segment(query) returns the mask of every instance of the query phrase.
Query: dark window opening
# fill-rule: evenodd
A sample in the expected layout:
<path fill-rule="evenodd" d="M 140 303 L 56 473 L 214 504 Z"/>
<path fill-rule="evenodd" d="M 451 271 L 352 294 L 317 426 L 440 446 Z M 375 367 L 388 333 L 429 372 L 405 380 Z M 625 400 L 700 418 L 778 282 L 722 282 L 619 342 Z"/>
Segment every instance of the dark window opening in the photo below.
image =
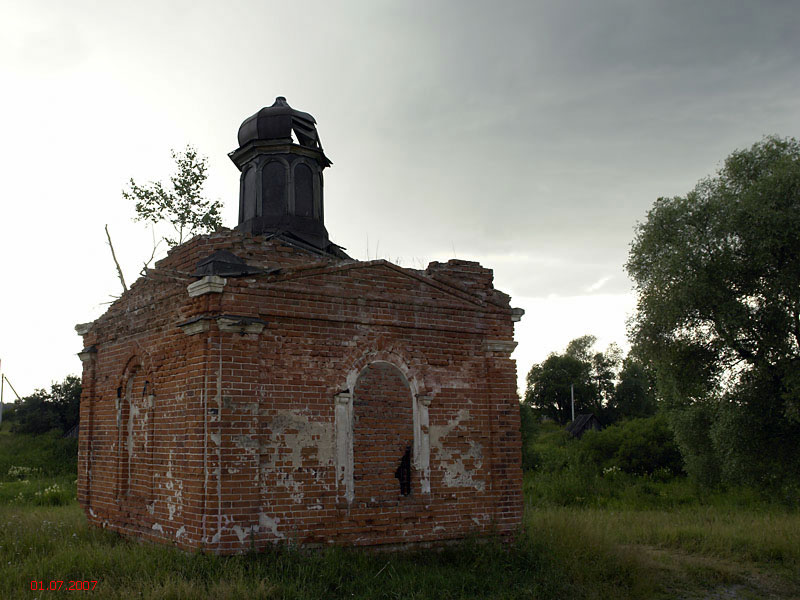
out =
<path fill-rule="evenodd" d="M 410 495 L 411 491 L 411 447 L 407 446 L 405 452 L 395 473 L 395 477 L 399 480 L 400 486 L 400 491 L 401 495 L 406 496 Z"/>
<path fill-rule="evenodd" d="M 286 214 L 287 210 L 286 179 L 286 169 L 283 163 L 276 161 L 271 161 L 264 168 L 262 172 L 262 216 L 276 216 Z"/>
<path fill-rule="evenodd" d="M 298 164 L 295 168 L 295 215 L 303 217 L 313 217 L 313 175 L 311 169 L 307 166 L 303 164 Z"/>

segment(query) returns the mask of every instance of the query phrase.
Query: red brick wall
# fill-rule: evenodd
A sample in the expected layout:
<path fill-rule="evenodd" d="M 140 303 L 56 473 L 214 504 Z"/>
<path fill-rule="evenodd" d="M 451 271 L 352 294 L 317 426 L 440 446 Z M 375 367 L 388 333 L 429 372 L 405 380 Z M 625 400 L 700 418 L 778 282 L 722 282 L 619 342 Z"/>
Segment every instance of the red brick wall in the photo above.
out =
<path fill-rule="evenodd" d="M 79 499 L 92 522 L 135 536 L 231 553 L 280 541 L 305 543 L 401 544 L 462 537 L 476 531 L 514 533 L 522 514 L 519 421 L 514 362 L 507 358 L 514 333 L 506 297 L 491 288 L 491 271 L 473 263 L 438 265 L 428 273 L 402 269 L 382 261 L 341 263 L 237 231 L 196 238 L 174 250 L 94 323 L 83 342 L 97 351 L 85 364 L 79 466 Z M 253 265 L 282 268 L 278 273 L 228 279 L 223 291 L 190 298 L 186 289 L 197 261 L 224 247 Z M 348 498 L 344 464 L 339 458 L 341 436 L 337 399 L 352 397 L 352 498 Z M 394 472 L 408 443 L 415 449 L 411 496 L 401 496 Z M 219 315 L 247 316 L 265 323 L 259 334 L 220 330 Z M 206 317 L 207 330 L 189 335 L 178 326 L 196 317 Z M 461 285 L 449 284 L 467 271 L 479 276 Z M 420 461 L 425 447 L 430 447 L 427 472 Z"/>

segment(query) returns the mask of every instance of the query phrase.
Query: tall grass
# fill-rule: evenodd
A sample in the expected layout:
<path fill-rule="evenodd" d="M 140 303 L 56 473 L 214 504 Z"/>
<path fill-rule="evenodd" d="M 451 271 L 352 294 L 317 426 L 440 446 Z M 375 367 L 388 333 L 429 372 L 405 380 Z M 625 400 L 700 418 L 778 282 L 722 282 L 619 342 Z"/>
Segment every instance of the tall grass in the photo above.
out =
<path fill-rule="evenodd" d="M 800 591 L 800 515 L 788 513 L 759 514 L 698 507 L 676 511 L 619 511 L 555 507 L 527 511 L 524 530 L 513 545 L 505 547 L 497 539 L 471 540 L 437 550 L 422 550 L 385 554 L 339 548 L 311 551 L 281 547 L 242 556 L 220 557 L 128 540 L 103 529 L 89 528 L 79 508 L 74 503 L 64 507 L 0 507 L 0 598 L 31 598 L 30 581 L 97 580 L 97 598 L 433 598 L 671 598 L 679 591 L 682 597 L 735 584 L 758 595 L 760 588 L 748 581 L 749 565 L 772 572 L 780 584 L 768 590 L 772 597 L 791 598 Z M 67 593 L 47 592 L 46 597 L 58 597 Z"/>
<path fill-rule="evenodd" d="M 49 476 L 75 474 L 77 469 L 77 438 L 62 438 L 58 431 L 48 434 L 36 436 L 16 434 L 6 434 L 0 435 L 0 481 L 9 480 L 8 473 L 10 468 L 14 466 L 23 466 L 33 469 L 42 474 Z"/>
<path fill-rule="evenodd" d="M 729 492 L 706 497 L 683 478 L 663 480 L 610 471 L 600 474 L 581 468 L 560 432 L 550 431 L 551 440 L 538 443 L 539 470 L 525 474 L 526 511 L 523 528 L 514 543 L 506 546 L 496 539 L 472 539 L 438 549 L 385 553 L 339 548 L 310 551 L 283 546 L 239 556 L 221 557 L 130 540 L 105 530 L 89 526 L 74 499 L 74 470 L 66 472 L 60 439 L 36 446 L 18 441 L 4 447 L 17 449 L 0 478 L 0 599 L 75 597 L 75 591 L 33 592 L 30 581 L 98 581 L 93 597 L 116 599 L 209 598 L 370 599 L 379 598 L 616 599 L 740 597 L 800 598 L 800 513 L 755 497 Z M 46 469 L 41 461 L 48 453 L 54 461 Z"/>
<path fill-rule="evenodd" d="M 30 581 L 73 580 L 98 580 L 98 597 L 109 598 L 478 598 L 648 598 L 655 592 L 652 583 L 643 577 L 634 552 L 612 548 L 585 550 L 594 557 L 593 563 L 569 561 L 575 549 L 563 542 L 523 535 L 509 548 L 495 539 L 471 540 L 437 550 L 419 550 L 388 554 L 338 548 L 305 552 L 299 549 L 275 548 L 266 552 L 230 557 L 218 557 L 129 541 L 107 531 L 88 528 L 77 506 L 53 508 L 0 509 L 0 596 L 4 598 L 31 598 Z M 47 592 L 47 597 L 60 597 L 58 592 Z"/>
<path fill-rule="evenodd" d="M 529 524 L 538 532 L 567 529 L 577 531 L 602 545 L 644 545 L 718 558 L 800 568 L 800 514 L 776 510 L 764 513 L 737 509 L 726 509 L 715 506 L 693 506 L 672 511 L 655 511 L 554 508 L 543 509 L 530 513 Z"/>
<path fill-rule="evenodd" d="M 0 482 L 0 505 L 31 506 L 63 506 L 75 503 L 76 489 L 75 475 L 63 475 L 56 477 L 45 477 L 35 476 L 8 482 Z"/>

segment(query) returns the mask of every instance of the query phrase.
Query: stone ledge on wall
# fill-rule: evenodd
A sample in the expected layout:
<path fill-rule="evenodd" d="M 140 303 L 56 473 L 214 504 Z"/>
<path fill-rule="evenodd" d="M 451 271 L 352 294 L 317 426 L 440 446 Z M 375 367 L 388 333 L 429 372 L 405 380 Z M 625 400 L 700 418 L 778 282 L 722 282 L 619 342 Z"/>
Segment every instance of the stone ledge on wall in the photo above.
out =
<path fill-rule="evenodd" d="M 210 293 L 221 293 L 227 282 L 225 278 L 214 275 L 201 277 L 201 279 L 188 285 L 187 290 L 190 297 L 194 297 Z"/>

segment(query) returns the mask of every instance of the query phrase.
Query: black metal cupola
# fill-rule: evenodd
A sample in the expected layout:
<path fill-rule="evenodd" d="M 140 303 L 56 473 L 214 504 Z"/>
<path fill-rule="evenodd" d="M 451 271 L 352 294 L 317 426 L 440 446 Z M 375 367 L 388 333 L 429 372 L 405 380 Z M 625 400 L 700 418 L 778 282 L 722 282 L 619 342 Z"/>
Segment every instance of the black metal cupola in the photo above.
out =
<path fill-rule="evenodd" d="M 240 185 L 239 216 L 236 229 L 256 234 L 288 234 L 323 251 L 329 251 L 331 244 L 324 224 L 323 169 L 332 164 L 323 152 L 313 116 L 290 107 L 284 97 L 278 97 L 272 106 L 263 108 L 243 122 L 238 131 L 239 148 L 228 155 L 241 172 Z"/>

